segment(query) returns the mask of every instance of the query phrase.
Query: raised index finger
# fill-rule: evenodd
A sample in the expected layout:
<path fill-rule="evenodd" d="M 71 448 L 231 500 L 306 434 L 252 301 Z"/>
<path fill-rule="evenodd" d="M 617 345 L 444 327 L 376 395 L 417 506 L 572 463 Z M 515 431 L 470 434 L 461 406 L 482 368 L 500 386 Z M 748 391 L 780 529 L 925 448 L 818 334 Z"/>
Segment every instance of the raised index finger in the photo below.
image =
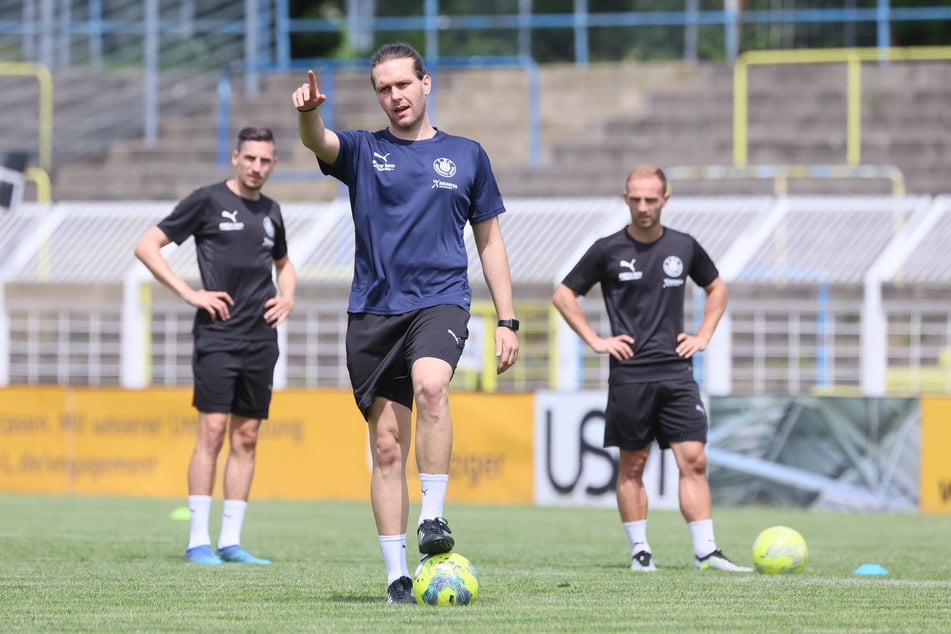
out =
<path fill-rule="evenodd" d="M 317 85 L 316 78 L 315 74 L 313 70 L 308 70 L 308 80 L 311 91 L 312 96 L 315 97 L 317 96 Z"/>

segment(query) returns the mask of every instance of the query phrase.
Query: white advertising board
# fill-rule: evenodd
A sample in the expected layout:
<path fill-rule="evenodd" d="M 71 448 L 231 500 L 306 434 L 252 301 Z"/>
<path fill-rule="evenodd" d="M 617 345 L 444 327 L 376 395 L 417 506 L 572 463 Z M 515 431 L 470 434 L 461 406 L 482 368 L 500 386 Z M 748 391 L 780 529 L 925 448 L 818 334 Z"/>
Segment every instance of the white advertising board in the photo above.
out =
<path fill-rule="evenodd" d="M 618 470 L 618 450 L 614 448 L 603 449 L 604 409 L 607 398 L 606 391 L 578 391 L 566 392 L 536 391 L 534 418 L 534 502 L 539 505 L 559 505 L 616 506 L 615 488 Z M 644 476 L 650 509 L 678 509 L 678 472 L 672 452 L 662 450 L 655 444 L 651 449 Z"/>

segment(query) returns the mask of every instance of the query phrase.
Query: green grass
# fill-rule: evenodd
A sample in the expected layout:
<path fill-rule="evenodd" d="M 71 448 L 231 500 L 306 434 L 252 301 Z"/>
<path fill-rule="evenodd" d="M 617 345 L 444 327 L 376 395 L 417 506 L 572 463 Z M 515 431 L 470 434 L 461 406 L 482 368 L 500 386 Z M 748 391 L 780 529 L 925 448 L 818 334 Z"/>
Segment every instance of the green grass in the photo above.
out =
<path fill-rule="evenodd" d="M 170 513 L 183 502 L 171 500 L 0 495 L 0 631 L 179 632 L 700 632 L 942 632 L 951 627 L 951 516 L 833 513 L 780 509 L 715 509 L 718 545 L 732 558 L 747 563 L 755 535 L 768 525 L 785 524 L 800 530 L 809 544 L 809 562 L 803 575 L 778 577 L 694 571 L 688 531 L 678 512 L 651 511 L 649 536 L 659 570 L 654 575 L 629 572 L 627 544 L 614 509 L 502 507 L 449 503 L 447 511 L 460 552 L 472 560 L 480 573 L 481 591 L 476 604 L 466 607 L 386 606 L 384 570 L 368 503 L 252 501 L 242 540 L 248 549 L 275 562 L 269 567 L 188 565 L 180 561 L 187 535 L 187 522 L 171 520 Z M 852 576 L 854 568 L 869 562 L 882 564 L 891 574 L 879 577 Z M 212 518 L 221 514 L 218 500 Z"/>

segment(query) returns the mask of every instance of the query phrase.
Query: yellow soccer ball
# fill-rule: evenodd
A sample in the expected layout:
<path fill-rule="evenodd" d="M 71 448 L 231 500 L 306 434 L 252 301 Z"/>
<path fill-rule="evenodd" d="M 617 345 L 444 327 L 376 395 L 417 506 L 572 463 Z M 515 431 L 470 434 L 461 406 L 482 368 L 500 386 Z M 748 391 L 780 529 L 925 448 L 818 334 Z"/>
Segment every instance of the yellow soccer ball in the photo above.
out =
<path fill-rule="evenodd" d="M 479 579 L 476 569 L 468 559 L 457 553 L 453 552 L 430 556 L 420 564 L 415 573 L 413 581 L 413 590 L 417 603 L 433 605 L 467 605 L 475 601 L 479 591 Z"/>
<path fill-rule="evenodd" d="M 806 543 L 802 535 L 797 531 L 791 528 L 783 526 L 773 526 L 762 531 L 755 540 L 752 552 L 754 569 L 758 572 L 764 574 L 797 574 L 802 572 L 806 565 L 808 553 Z"/>

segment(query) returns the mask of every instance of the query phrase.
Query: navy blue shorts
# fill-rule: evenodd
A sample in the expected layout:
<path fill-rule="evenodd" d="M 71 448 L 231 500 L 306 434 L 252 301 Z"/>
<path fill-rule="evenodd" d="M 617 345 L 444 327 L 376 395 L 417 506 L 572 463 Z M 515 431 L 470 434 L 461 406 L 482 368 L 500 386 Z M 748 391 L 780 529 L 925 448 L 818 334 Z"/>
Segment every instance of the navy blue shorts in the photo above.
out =
<path fill-rule="evenodd" d="M 268 418 L 272 389 L 273 373 L 279 354 L 277 340 L 226 340 L 195 337 L 192 366 L 194 381 L 193 406 L 201 412 L 230 413 L 250 418 L 263 419 Z"/>
<path fill-rule="evenodd" d="M 386 398 L 412 409 L 414 391 L 409 370 L 415 361 L 421 358 L 437 358 L 447 362 L 455 370 L 467 340 L 469 313 L 457 305 L 439 305 L 399 315 L 350 314 L 346 338 L 347 365 L 355 400 L 365 420 L 376 397 Z"/>
<path fill-rule="evenodd" d="M 608 401 L 605 413 L 604 447 L 614 446 L 625 450 L 634 451 L 648 447 L 655 439 L 661 448 L 666 449 L 673 443 L 692 440 L 707 442 L 708 419 L 696 382 L 690 378 L 651 382 L 610 385 L 608 391 Z"/>

